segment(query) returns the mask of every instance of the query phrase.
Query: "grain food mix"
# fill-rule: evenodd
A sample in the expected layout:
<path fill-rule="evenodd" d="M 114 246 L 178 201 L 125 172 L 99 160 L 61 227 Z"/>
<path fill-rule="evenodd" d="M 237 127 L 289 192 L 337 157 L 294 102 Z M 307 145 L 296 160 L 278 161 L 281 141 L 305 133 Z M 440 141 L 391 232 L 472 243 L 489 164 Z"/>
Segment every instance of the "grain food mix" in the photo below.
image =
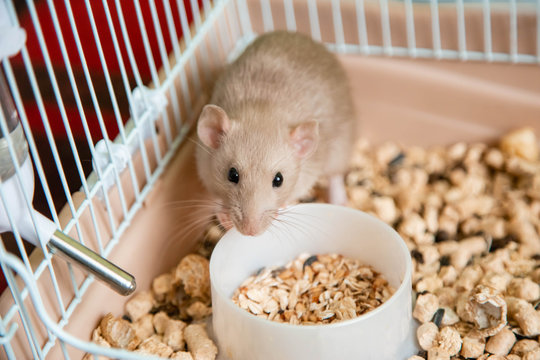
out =
<path fill-rule="evenodd" d="M 338 254 L 329 254 L 313 255 L 303 254 L 284 266 L 264 268 L 243 282 L 233 296 L 233 301 L 240 307 L 257 316 L 274 321 L 303 325 L 326 324 L 354 318 L 379 306 L 393 294 L 394 290 L 380 274 L 370 267 L 363 265 L 357 260 L 350 259 Z"/>
<path fill-rule="evenodd" d="M 540 168 L 538 140 L 531 128 L 525 128 L 510 132 L 494 145 L 457 143 L 451 146 L 426 149 L 414 146 L 406 147 L 390 142 L 372 147 L 365 138 L 358 141 L 346 181 L 350 206 L 375 215 L 396 229 L 409 247 L 413 263 L 413 288 L 415 292 L 413 316 L 419 324 L 416 337 L 421 351 L 409 359 L 448 360 L 466 359 L 495 360 L 540 360 Z M 118 347 L 180 359 L 215 359 L 217 349 L 205 332 L 205 321 L 211 313 L 207 260 L 221 233 L 217 226 L 211 226 L 197 252 L 202 255 L 191 254 L 170 272 L 156 277 L 151 290 L 136 294 L 128 302 L 124 319 L 107 314 L 92 334 L 92 341 L 105 347 Z M 258 292 L 239 291 L 238 298 L 251 311 L 278 321 L 298 322 L 333 321 L 353 316 L 353 305 L 343 307 L 332 302 L 338 292 L 332 295 L 323 289 L 303 291 L 307 283 L 290 271 L 279 269 L 275 275 L 289 278 L 297 296 L 283 292 L 275 299 L 261 303 Z M 292 268 L 299 270 L 306 263 L 308 283 L 324 257 L 319 255 L 315 258 L 303 255 Z M 311 311 L 300 297 L 309 291 L 327 300 L 327 308 L 316 306 Z M 271 273 L 261 272 L 263 281 L 273 282 Z M 280 314 L 281 305 L 295 305 L 286 309 Z M 382 291 L 375 298 L 385 296 Z"/>

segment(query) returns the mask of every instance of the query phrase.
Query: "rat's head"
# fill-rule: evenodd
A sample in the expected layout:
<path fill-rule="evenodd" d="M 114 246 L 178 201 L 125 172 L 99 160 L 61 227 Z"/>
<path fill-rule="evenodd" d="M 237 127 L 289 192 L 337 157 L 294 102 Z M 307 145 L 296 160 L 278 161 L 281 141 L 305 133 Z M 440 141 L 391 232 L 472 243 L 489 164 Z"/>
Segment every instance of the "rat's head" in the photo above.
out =
<path fill-rule="evenodd" d="M 197 151 L 199 176 L 208 190 L 220 204 L 217 215 L 221 223 L 228 228 L 234 226 L 244 235 L 258 235 L 268 227 L 278 214 L 278 210 L 289 203 L 296 192 L 297 182 L 302 161 L 307 158 L 315 151 L 318 140 L 318 124 L 313 121 L 303 123 L 291 129 L 279 128 L 280 121 L 272 120 L 268 112 L 243 109 L 241 119 L 230 118 L 223 109 L 215 105 L 206 105 L 200 115 L 197 131 L 201 144 Z M 258 117 L 257 121 L 251 120 L 254 115 Z"/>

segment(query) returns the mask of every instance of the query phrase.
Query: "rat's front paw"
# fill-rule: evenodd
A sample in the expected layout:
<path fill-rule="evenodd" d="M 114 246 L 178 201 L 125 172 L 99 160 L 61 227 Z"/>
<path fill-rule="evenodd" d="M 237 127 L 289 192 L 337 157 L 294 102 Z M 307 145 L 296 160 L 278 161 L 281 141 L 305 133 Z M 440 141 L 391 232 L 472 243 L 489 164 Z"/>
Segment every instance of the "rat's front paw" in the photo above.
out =
<path fill-rule="evenodd" d="M 227 213 L 222 212 L 218 212 L 216 215 L 218 220 L 220 224 L 225 230 L 229 230 L 233 227 L 233 223 L 230 217 Z"/>

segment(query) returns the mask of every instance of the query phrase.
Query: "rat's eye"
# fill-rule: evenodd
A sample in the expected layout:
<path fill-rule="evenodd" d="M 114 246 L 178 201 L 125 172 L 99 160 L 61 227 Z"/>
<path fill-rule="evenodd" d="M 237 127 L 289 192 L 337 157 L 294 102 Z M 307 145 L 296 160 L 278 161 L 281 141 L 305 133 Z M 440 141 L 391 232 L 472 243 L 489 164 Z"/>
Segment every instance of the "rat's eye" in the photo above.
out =
<path fill-rule="evenodd" d="M 239 174 L 236 168 L 233 167 L 229 169 L 228 176 L 228 180 L 236 184 L 239 182 Z"/>
<path fill-rule="evenodd" d="M 281 173 L 279 171 L 275 176 L 273 180 L 272 185 L 274 187 L 279 187 L 281 186 L 283 181 L 283 177 Z"/>

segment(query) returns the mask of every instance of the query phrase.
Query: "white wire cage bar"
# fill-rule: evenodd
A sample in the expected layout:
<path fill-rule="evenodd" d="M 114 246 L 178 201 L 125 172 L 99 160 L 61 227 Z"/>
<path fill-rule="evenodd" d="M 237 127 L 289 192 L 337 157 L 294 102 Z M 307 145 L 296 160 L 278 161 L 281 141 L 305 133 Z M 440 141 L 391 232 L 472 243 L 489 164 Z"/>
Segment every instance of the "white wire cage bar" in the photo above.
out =
<path fill-rule="evenodd" d="M 45 0 L 20 2 L 2 0 L 5 4 L 11 25 L 25 28 L 29 40 L 18 56 L 2 60 L 2 70 L 26 139 L 36 178 L 36 193 L 42 198 L 40 211 L 50 218 L 58 228 L 105 257 L 111 256 L 119 243 L 130 242 L 126 234 L 140 209 L 145 206 L 160 177 L 185 139 L 202 105 L 207 101 L 212 82 L 219 70 L 258 33 L 279 29 L 305 32 L 340 54 L 535 64 L 540 62 L 540 1 L 483 1 L 295 0 L 243 0 L 189 1 L 171 0 L 78 2 Z M 146 358 L 142 355 L 101 348 L 87 341 L 92 324 L 81 325 L 80 320 L 92 291 L 93 277 L 50 254 L 43 242 L 34 249 L 25 245 L 14 219 L 9 218 L 13 235 L 3 234 L 0 249 L 0 265 L 9 286 L 0 299 L 0 358 L 81 358 L 84 352 L 116 358 Z M 24 182 L 22 164 L 18 159 L 16 144 L 9 139 L 6 153 L 13 166 L 16 179 Z M 7 204 L 3 178 L 0 195 L 8 215 L 14 213 L 13 204 Z M 14 205 L 31 207 L 34 194 L 25 192 L 24 202 Z M 2 134 L 10 134 L 6 117 L 0 112 Z"/>

